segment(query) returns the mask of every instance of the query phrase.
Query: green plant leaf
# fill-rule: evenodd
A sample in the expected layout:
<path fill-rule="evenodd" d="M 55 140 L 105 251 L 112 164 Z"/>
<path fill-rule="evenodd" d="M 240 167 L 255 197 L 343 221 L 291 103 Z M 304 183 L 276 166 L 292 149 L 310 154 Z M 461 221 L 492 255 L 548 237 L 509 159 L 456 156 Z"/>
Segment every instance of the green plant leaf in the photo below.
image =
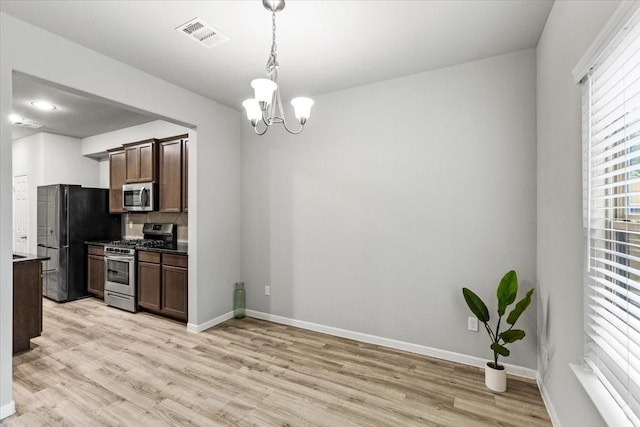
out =
<path fill-rule="evenodd" d="M 486 306 L 482 300 L 473 292 L 467 288 L 463 288 L 462 290 L 464 298 L 469 308 L 472 312 L 481 322 L 485 323 L 490 320 L 489 312 Z"/>
<path fill-rule="evenodd" d="M 505 274 L 500 283 L 497 289 L 498 307 L 498 312 L 499 316 L 503 316 L 508 305 L 512 304 L 515 300 L 517 294 L 518 286 L 517 274 L 513 269 Z"/>
<path fill-rule="evenodd" d="M 491 345 L 491 349 L 502 356 L 506 357 L 510 355 L 510 351 L 508 349 L 501 345 L 497 343 L 492 343 Z"/>
<path fill-rule="evenodd" d="M 506 343 L 512 343 L 516 341 L 520 340 L 525 337 L 525 332 L 524 330 L 516 329 L 511 329 L 513 330 L 508 330 L 500 334 L 499 337 Z"/>
<path fill-rule="evenodd" d="M 513 326 L 520 316 L 526 309 L 530 304 L 532 295 L 535 289 L 530 289 L 527 293 L 524 298 L 519 301 L 516 305 L 514 309 L 510 312 L 507 318 L 507 323 Z"/>

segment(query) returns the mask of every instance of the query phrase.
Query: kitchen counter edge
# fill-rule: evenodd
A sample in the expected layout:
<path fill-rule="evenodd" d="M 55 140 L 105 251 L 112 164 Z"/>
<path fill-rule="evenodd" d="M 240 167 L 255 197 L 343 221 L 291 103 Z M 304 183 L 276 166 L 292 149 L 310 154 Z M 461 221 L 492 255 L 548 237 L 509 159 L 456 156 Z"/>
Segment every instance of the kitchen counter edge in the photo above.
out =
<path fill-rule="evenodd" d="M 135 249 L 141 251 L 157 252 L 164 253 L 170 253 L 182 255 L 188 255 L 188 243 L 178 243 L 176 249 L 158 248 L 146 247 L 140 246 L 136 246 Z M 85 245 L 102 246 L 108 245 L 111 241 L 85 241 Z"/>
<path fill-rule="evenodd" d="M 45 256 L 41 256 L 33 254 L 18 252 L 13 251 L 13 255 L 17 256 L 20 258 L 15 258 L 13 259 L 13 263 L 21 263 L 37 261 L 45 261 L 50 259 L 50 257 Z"/>
<path fill-rule="evenodd" d="M 136 250 L 152 252 L 167 253 L 182 255 L 188 255 L 188 244 L 182 244 L 178 243 L 176 249 L 157 248 L 147 247 L 136 247 Z"/>

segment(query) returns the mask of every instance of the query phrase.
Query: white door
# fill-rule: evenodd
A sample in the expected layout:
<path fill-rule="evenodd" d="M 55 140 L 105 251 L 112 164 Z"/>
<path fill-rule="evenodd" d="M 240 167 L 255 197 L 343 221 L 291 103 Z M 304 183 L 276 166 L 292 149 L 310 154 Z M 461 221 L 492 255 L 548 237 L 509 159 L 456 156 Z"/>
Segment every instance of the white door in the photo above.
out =
<path fill-rule="evenodd" d="M 14 176 L 13 195 L 14 244 L 14 251 L 28 253 L 28 183 L 27 174 L 21 174 Z"/>

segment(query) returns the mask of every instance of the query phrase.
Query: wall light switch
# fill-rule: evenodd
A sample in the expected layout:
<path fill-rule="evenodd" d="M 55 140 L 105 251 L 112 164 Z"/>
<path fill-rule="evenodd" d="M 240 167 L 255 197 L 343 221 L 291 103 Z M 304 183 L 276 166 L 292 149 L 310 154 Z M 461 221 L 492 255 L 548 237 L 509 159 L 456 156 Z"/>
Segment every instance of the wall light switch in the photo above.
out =
<path fill-rule="evenodd" d="M 475 317 L 468 317 L 468 330 L 471 331 L 478 332 L 478 319 Z"/>
<path fill-rule="evenodd" d="M 130 229 L 133 228 L 133 223 L 134 222 L 130 221 L 129 220 L 128 225 Z"/>
<path fill-rule="evenodd" d="M 270 286 L 265 286 L 264 288 L 264 292 L 266 296 L 270 296 Z"/>

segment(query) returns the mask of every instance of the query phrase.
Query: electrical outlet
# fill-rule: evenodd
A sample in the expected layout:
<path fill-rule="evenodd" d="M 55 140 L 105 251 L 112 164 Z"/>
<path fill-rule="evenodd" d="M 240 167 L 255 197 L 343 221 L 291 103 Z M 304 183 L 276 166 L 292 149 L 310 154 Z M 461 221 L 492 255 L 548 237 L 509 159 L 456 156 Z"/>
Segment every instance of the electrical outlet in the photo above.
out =
<path fill-rule="evenodd" d="M 478 332 L 478 319 L 475 317 L 468 317 L 468 330 L 471 331 Z"/>
<path fill-rule="evenodd" d="M 270 296 L 270 285 L 269 287 L 268 285 L 264 287 L 264 292 L 266 296 Z"/>
<path fill-rule="evenodd" d="M 129 228 L 130 229 L 134 228 L 133 227 L 133 223 L 134 222 L 130 221 L 128 222 Z"/>

